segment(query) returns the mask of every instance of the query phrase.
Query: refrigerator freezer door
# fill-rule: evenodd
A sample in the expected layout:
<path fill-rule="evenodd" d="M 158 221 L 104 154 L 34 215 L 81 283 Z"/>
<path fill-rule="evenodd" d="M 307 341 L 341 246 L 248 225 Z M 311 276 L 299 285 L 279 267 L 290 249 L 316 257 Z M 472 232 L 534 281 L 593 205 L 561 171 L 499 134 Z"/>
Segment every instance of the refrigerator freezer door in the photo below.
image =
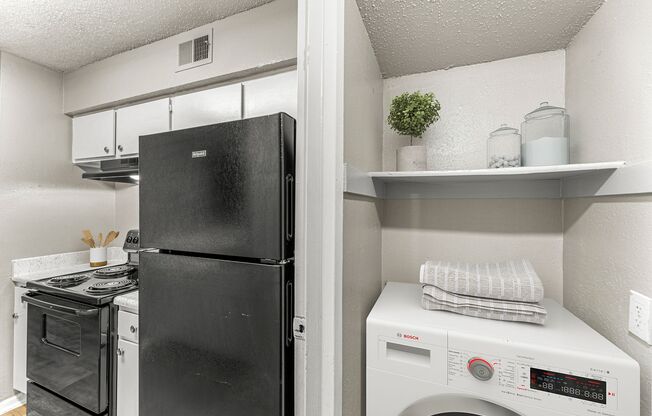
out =
<path fill-rule="evenodd" d="M 292 366 L 291 328 L 286 328 L 291 312 L 286 307 L 287 289 L 291 283 L 288 266 L 266 265 L 166 254 L 142 253 L 139 271 L 140 287 L 139 295 L 140 343 L 140 416 L 183 415 L 278 416 L 291 414 Z"/>
<path fill-rule="evenodd" d="M 238 257 L 280 260 L 292 257 L 293 212 L 294 136 L 296 122 L 290 117 L 284 113 L 140 137 L 140 231 L 141 247 Z"/>

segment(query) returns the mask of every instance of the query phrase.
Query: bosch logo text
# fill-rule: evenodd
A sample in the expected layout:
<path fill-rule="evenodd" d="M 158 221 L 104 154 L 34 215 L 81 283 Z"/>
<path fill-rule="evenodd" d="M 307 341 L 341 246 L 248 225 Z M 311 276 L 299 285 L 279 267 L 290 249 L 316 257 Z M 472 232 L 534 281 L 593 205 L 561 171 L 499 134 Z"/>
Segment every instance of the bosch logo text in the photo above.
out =
<path fill-rule="evenodd" d="M 410 334 L 396 333 L 397 337 L 400 338 L 415 341 L 419 341 L 419 337 L 415 335 Z"/>

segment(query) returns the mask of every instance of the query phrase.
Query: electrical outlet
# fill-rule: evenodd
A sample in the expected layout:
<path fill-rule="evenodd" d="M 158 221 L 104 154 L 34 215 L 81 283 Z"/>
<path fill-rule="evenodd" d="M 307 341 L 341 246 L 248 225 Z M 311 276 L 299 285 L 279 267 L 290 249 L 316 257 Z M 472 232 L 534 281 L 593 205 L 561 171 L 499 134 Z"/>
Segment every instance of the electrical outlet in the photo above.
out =
<path fill-rule="evenodd" d="M 652 299 L 635 291 L 630 291 L 629 324 L 629 331 L 647 343 L 652 345 Z"/>

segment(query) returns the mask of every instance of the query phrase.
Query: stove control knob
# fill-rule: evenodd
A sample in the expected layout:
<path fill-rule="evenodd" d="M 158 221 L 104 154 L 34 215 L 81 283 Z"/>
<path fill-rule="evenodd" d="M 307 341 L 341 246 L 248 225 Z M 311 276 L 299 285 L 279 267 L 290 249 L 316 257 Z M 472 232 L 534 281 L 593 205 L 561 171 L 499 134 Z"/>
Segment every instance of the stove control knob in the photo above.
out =
<path fill-rule="evenodd" d="M 126 241 L 127 243 L 131 243 L 132 242 L 132 238 L 131 236 L 127 236 Z"/>
<path fill-rule="evenodd" d="M 467 367 L 472 376 L 481 381 L 488 381 L 493 377 L 494 373 L 494 369 L 492 365 L 487 361 L 483 359 L 478 357 L 474 357 L 469 360 Z"/>
<path fill-rule="evenodd" d="M 134 236 L 132 241 L 133 241 L 134 244 L 137 244 L 139 240 L 140 239 L 136 236 Z"/>
<path fill-rule="evenodd" d="M 124 350 L 120 348 L 117 348 L 116 353 L 119 357 L 120 356 L 124 355 Z"/>
<path fill-rule="evenodd" d="M 131 325 L 130 328 L 129 327 L 131 333 L 135 333 L 137 330 L 137 328 L 133 325 Z"/>

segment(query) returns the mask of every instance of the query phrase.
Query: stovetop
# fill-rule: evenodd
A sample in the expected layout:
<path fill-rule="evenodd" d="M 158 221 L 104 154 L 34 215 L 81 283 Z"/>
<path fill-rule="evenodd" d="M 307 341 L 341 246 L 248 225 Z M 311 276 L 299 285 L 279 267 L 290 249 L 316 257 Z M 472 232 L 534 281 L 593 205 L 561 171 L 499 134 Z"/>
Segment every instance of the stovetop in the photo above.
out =
<path fill-rule="evenodd" d="M 115 296 L 134 290 L 138 287 L 138 273 L 137 266 L 130 264 L 124 264 L 115 266 L 106 267 L 86 272 L 64 275 L 27 282 L 27 288 L 60 296 L 65 298 L 95 305 L 103 305 L 111 302 Z"/>

